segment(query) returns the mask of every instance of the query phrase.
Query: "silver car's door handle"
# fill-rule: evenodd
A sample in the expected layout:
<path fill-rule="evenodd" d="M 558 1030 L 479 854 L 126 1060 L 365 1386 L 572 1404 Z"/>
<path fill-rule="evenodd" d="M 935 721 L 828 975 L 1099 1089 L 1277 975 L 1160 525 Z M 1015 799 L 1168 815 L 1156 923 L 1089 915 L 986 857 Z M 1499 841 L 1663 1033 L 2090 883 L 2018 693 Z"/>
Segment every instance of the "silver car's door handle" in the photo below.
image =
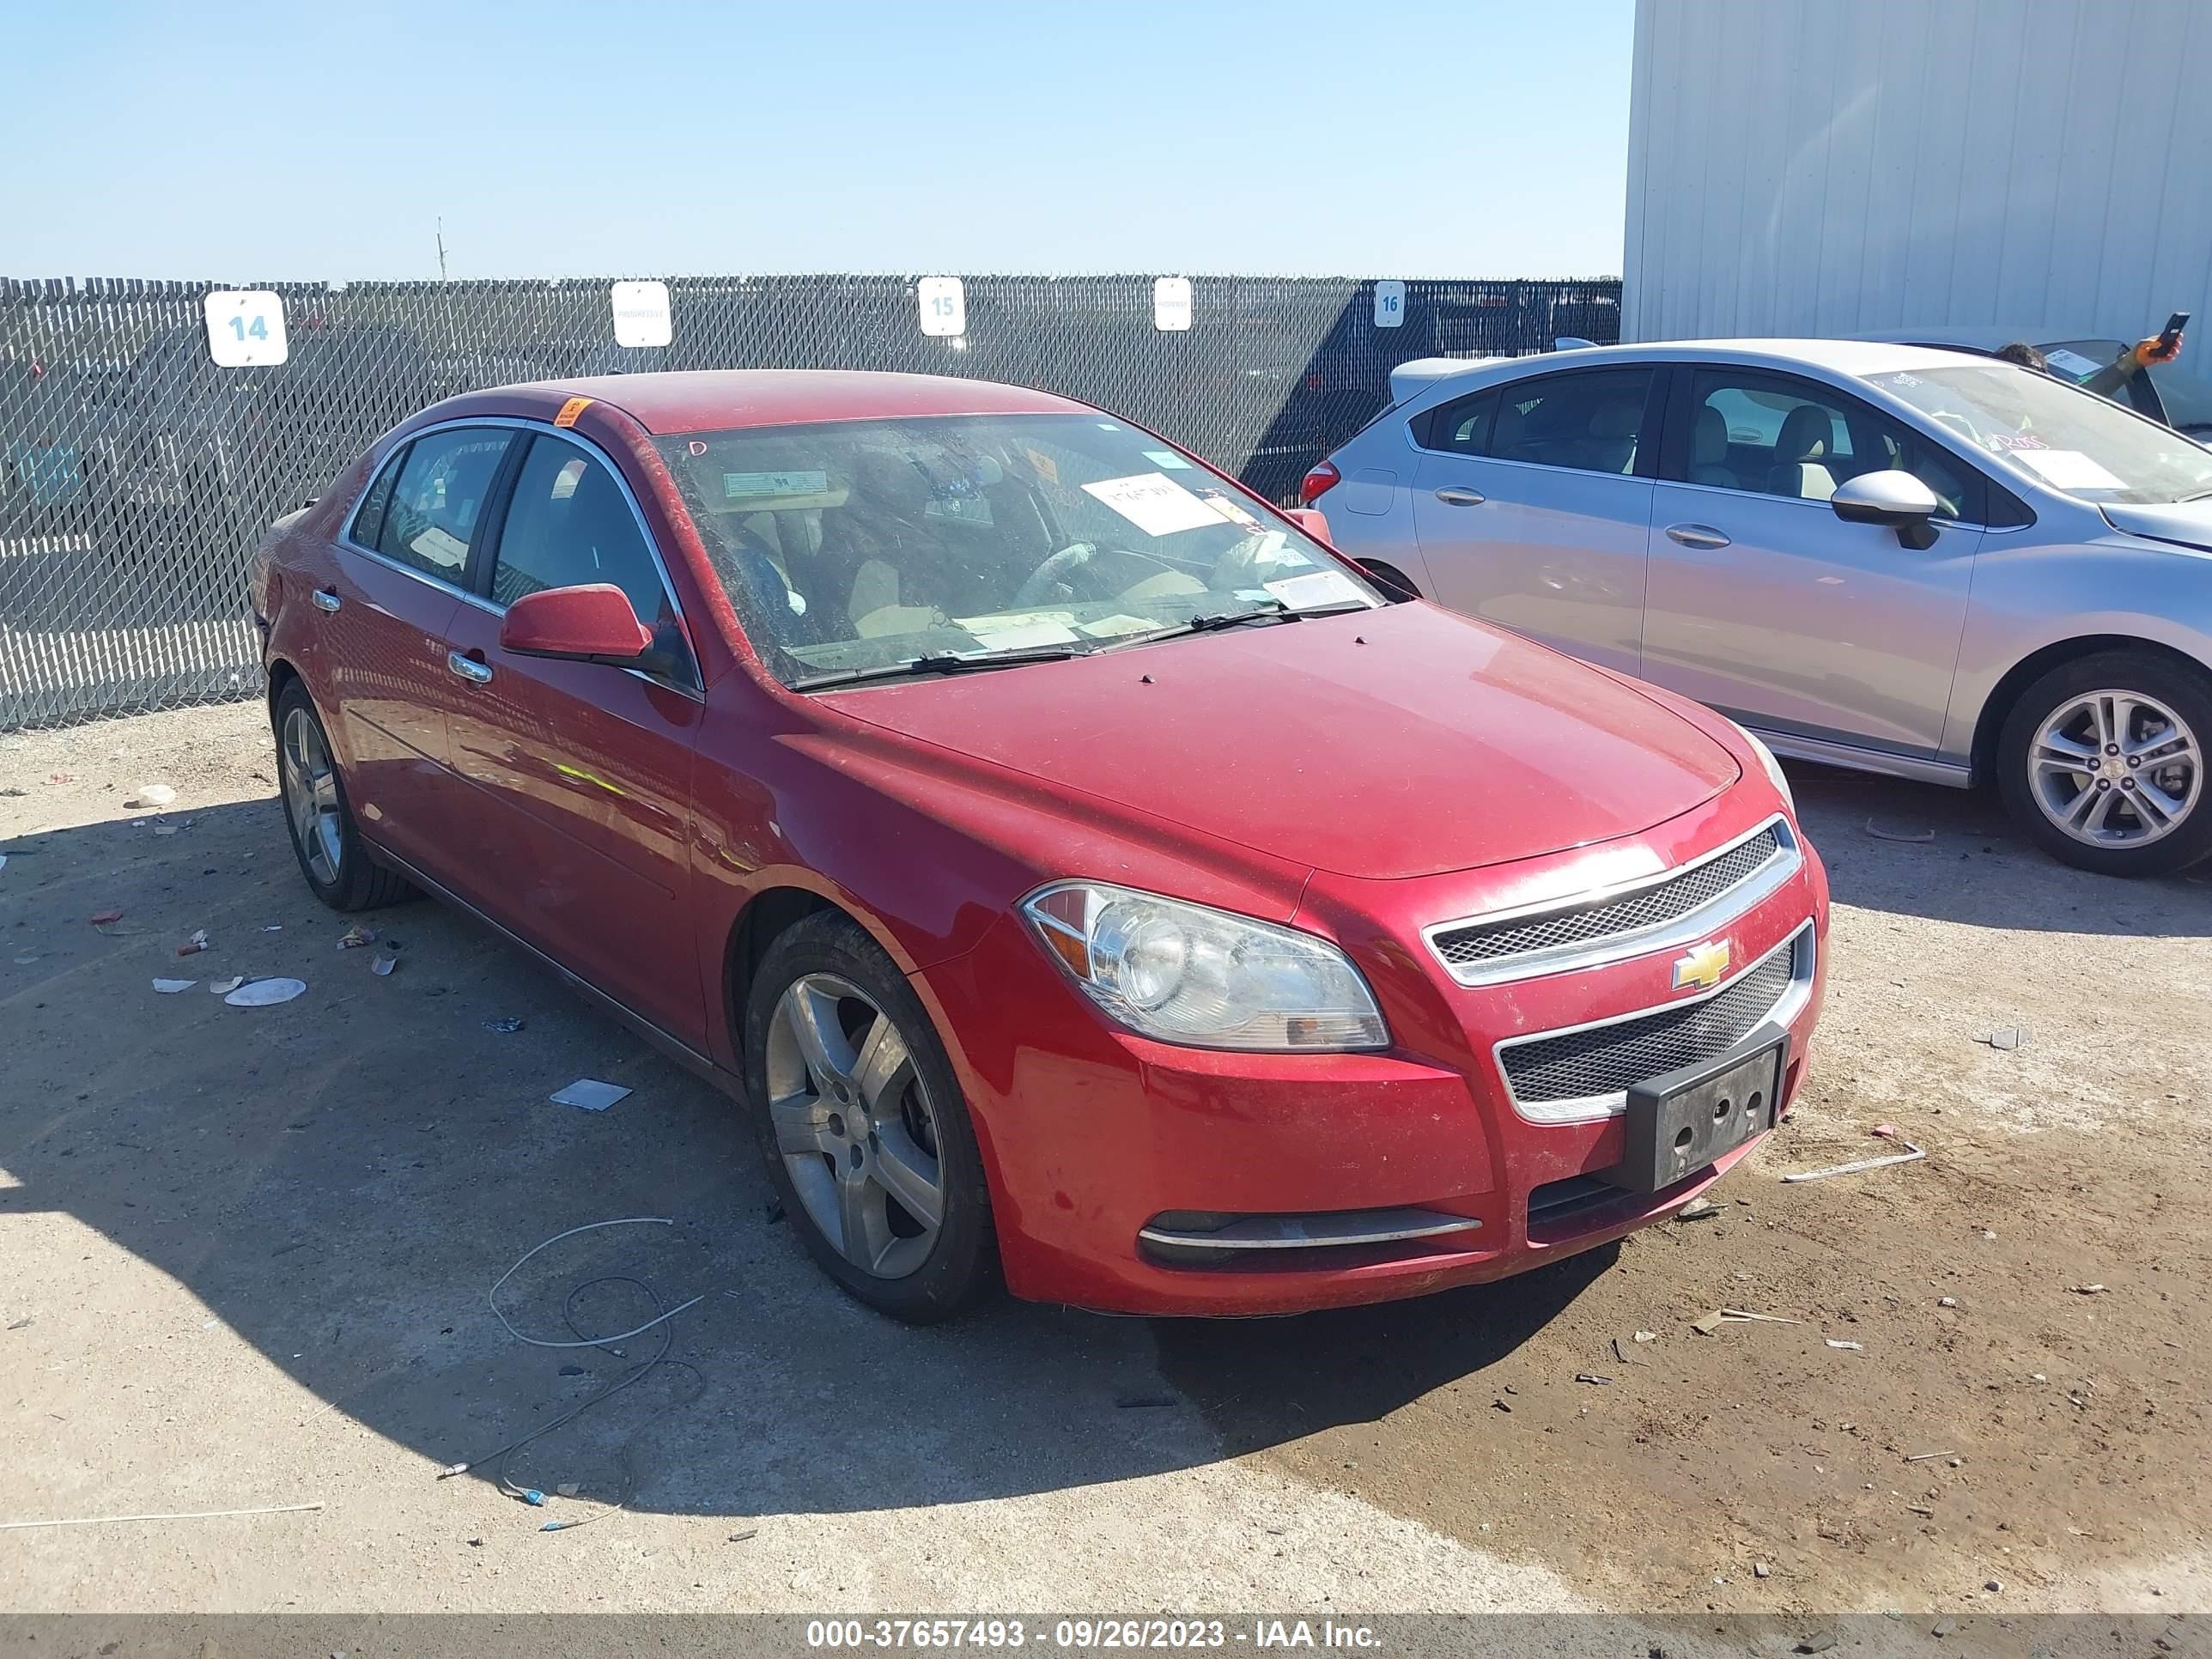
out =
<path fill-rule="evenodd" d="M 488 684 L 493 678 L 493 669 L 487 664 L 478 661 L 459 652 L 450 652 L 447 661 L 450 671 L 460 678 L 475 684 Z"/>
<path fill-rule="evenodd" d="M 333 589 L 314 590 L 310 596 L 316 607 L 326 612 L 337 612 L 342 606 L 342 599 Z"/>
<path fill-rule="evenodd" d="M 1458 487 L 1444 487 L 1433 491 L 1435 499 L 1443 503 L 1454 506 L 1470 506 L 1484 504 L 1486 497 L 1474 489 Z"/>
<path fill-rule="evenodd" d="M 1690 523 L 1682 523 L 1668 526 L 1665 532 L 1669 538 L 1684 546 L 1708 550 L 1716 550 L 1730 546 L 1730 538 L 1709 526 Z"/>

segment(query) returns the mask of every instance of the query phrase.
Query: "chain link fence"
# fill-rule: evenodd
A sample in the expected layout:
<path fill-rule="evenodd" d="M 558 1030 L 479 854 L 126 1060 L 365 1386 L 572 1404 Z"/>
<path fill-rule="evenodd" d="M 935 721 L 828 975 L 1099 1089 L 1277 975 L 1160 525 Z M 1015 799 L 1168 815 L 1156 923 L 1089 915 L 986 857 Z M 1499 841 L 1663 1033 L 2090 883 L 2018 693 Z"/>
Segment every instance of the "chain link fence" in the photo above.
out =
<path fill-rule="evenodd" d="M 279 285 L 290 353 L 281 366 L 225 369 L 209 355 L 202 283 L 0 281 L 0 731 L 233 697 L 257 691 L 259 677 L 243 587 L 246 563 L 267 524 L 314 496 L 379 434 L 428 404 L 466 390 L 522 381 L 621 372 L 747 367 L 871 368 L 971 375 L 1045 388 L 1098 404 L 1164 432 L 1279 501 L 1291 500 L 1303 471 L 1383 406 L 1389 368 L 1419 356 L 1528 355 L 1565 334 L 1609 343 L 1619 337 L 1618 281 L 1407 283 L 1401 326 L 1375 326 L 1376 283 L 1346 279 L 1194 278 L 1189 329 L 1157 329 L 1149 276 L 965 277 L 965 333 L 951 339 L 921 332 L 915 283 L 896 276 L 680 279 L 671 283 L 672 342 L 645 349 L 616 345 L 605 281 Z"/>

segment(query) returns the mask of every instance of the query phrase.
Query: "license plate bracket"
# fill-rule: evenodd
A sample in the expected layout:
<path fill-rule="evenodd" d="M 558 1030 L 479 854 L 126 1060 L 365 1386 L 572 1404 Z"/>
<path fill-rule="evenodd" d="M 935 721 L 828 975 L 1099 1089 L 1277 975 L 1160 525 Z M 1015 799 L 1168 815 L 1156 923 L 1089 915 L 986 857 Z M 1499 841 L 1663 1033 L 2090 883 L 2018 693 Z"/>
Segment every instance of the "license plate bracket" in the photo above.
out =
<path fill-rule="evenodd" d="M 1722 1055 L 1633 1085 L 1627 1090 L 1623 1159 L 1603 1177 L 1630 1190 L 1648 1193 L 1661 1191 L 1711 1164 L 1716 1158 L 1774 1126 L 1787 1072 L 1790 1042 L 1788 1030 L 1770 1021 Z"/>

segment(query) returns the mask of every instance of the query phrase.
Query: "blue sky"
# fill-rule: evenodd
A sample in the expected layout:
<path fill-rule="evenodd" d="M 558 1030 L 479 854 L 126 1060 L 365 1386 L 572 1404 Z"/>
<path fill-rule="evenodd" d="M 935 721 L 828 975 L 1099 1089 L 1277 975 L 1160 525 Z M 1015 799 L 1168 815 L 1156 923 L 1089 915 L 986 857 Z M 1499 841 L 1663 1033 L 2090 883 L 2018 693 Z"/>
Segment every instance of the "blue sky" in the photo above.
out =
<path fill-rule="evenodd" d="M 1493 277 L 1614 275 L 1620 270 L 1633 0 L 1390 0 L 1335 4 L 958 0 L 628 4 L 625 0 L 276 6 L 82 0 L 11 7 L 0 145 L 7 179 L 0 276 L 161 276 L 228 281 L 432 277 L 440 216 L 454 277 L 826 270 L 1163 271 Z"/>

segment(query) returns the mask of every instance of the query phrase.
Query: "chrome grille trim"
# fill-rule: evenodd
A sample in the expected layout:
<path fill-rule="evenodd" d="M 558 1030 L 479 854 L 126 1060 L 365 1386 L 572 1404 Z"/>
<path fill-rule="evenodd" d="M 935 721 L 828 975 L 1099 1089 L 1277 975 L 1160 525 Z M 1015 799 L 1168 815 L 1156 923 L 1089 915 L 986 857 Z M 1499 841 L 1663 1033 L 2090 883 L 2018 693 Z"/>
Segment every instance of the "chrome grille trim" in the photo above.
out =
<path fill-rule="evenodd" d="M 1785 815 L 1778 813 L 1742 836 L 1683 865 L 1652 875 L 1536 903 L 1428 925 L 1421 935 L 1435 958 L 1456 983 L 1471 988 L 1594 968 L 1672 946 L 1698 942 L 1778 890 L 1796 874 L 1804 863 L 1801 845 Z M 1741 872 L 1719 891 L 1691 898 L 1691 908 L 1667 914 L 1668 893 L 1696 894 L 1698 873 L 1724 860 L 1736 860 L 1763 839 L 1775 849 L 1764 860 Z M 1522 933 L 1537 943 L 1467 960 L 1454 960 L 1455 947 L 1464 956 L 1470 942 Z M 1546 929 L 1581 935 L 1595 924 L 1601 932 L 1541 943 Z M 1625 925 L 1613 931 L 1604 928 L 1607 911 Z"/>
<path fill-rule="evenodd" d="M 1501 1041 L 1493 1046 L 1492 1055 L 1500 1078 L 1517 1115 L 1526 1121 L 1547 1124 L 1594 1121 L 1624 1113 L 1627 1098 L 1626 1088 L 1571 1098 L 1522 1099 L 1506 1061 L 1511 1050 L 1690 1009 L 1721 998 L 1784 952 L 1790 953 L 1790 975 L 1777 999 L 1745 1024 L 1742 1034 L 1711 1052 L 1716 1055 L 1762 1023 L 1786 1024 L 1796 1018 L 1809 997 L 1817 968 L 1814 924 L 1809 918 L 1790 937 L 1708 992 L 1577 1025 L 1532 1033 Z"/>

